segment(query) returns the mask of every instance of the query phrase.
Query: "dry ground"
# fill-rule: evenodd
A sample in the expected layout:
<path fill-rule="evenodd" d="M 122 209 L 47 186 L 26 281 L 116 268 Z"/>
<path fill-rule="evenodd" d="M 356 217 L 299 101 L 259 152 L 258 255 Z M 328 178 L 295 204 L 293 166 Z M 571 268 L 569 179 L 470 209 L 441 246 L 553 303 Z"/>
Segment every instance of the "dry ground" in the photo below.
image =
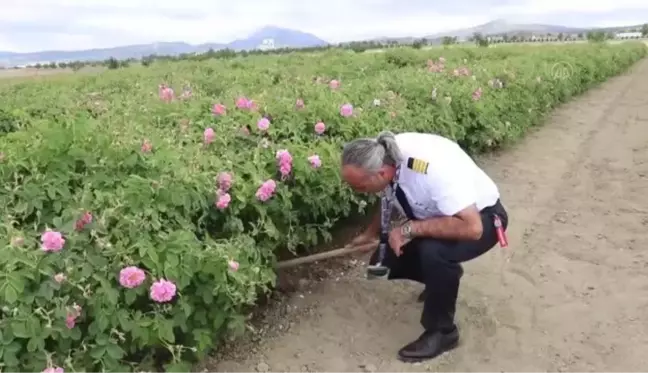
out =
<path fill-rule="evenodd" d="M 513 148 L 479 160 L 500 186 L 503 200 L 510 212 L 509 250 L 498 248 L 467 264 L 460 294 L 457 319 L 462 335 L 461 347 L 425 364 L 404 364 L 395 359 L 396 350 L 420 334 L 419 317 L 422 306 L 414 301 L 421 288 L 415 284 L 364 280 L 363 258 L 347 258 L 310 267 L 311 279 L 300 281 L 297 292 L 282 296 L 267 308 L 254 333 L 220 351 L 201 368 L 219 371 L 503 371 L 636 371 L 648 369 L 648 103 L 648 60 L 643 60 L 627 75 L 613 79 L 558 110 L 547 123 Z M 328 279 L 314 282 L 313 275 L 329 271 Z"/>
<path fill-rule="evenodd" d="M 73 74 L 80 74 L 97 73 L 105 70 L 105 67 L 100 67 L 86 66 L 75 72 L 74 70 L 67 68 L 45 69 L 28 68 L 16 69 L 0 69 L 0 81 L 5 80 L 10 82 L 13 81 L 19 81 L 27 79 L 35 79 L 44 77 Z"/>

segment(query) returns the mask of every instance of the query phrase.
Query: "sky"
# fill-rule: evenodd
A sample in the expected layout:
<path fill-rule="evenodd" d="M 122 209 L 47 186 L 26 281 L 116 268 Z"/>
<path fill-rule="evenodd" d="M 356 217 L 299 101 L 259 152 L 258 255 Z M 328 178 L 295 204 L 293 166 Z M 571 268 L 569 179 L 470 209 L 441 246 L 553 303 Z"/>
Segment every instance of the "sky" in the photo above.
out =
<path fill-rule="evenodd" d="M 538 23 L 588 27 L 642 24 L 648 22 L 648 0 L 474 0 L 452 1 L 425 0 L 145 0 L 0 0 L 0 51 L 29 52 L 48 50 L 76 50 L 168 41 L 182 41 L 194 44 L 209 42 L 227 42 L 244 37 L 267 24 L 311 33 L 331 43 L 380 37 L 423 36 L 456 29 L 471 27 L 497 19 L 503 19 L 516 23 Z"/>

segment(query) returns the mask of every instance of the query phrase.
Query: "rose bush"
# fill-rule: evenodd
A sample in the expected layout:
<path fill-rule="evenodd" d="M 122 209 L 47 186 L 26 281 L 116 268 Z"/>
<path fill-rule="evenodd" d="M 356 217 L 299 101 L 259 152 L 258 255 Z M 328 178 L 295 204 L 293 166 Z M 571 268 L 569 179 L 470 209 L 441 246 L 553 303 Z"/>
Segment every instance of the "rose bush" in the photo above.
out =
<path fill-rule="evenodd" d="M 372 197 L 355 195 L 342 185 L 337 169 L 342 143 L 358 136 L 372 136 L 382 129 L 436 132 L 453 138 L 470 151 L 487 151 L 519 137 L 555 106 L 622 71 L 647 54 L 644 44 L 620 44 L 472 49 L 396 50 L 378 54 L 349 54 L 338 50 L 316 55 L 265 56 L 223 61 L 161 63 L 149 68 L 137 67 L 90 76 L 61 77 L 0 87 L 3 100 L 0 109 L 0 251 L 0 360 L 4 371 L 127 371 L 153 368 L 162 361 L 168 370 L 191 370 L 191 363 L 205 355 L 224 335 L 244 329 L 246 307 L 273 284 L 275 253 L 282 248 L 294 250 L 329 239 L 331 226 L 353 213 L 361 212 Z"/>

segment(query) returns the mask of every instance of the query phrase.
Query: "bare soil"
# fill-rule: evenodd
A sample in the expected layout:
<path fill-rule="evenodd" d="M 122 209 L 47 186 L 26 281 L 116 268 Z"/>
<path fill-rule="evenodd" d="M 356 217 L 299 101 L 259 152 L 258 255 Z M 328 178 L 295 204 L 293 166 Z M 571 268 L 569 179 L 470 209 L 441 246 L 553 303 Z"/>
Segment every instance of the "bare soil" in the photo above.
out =
<path fill-rule="evenodd" d="M 466 264 L 456 316 L 463 340 L 457 349 L 427 363 L 405 364 L 395 358 L 398 349 L 419 335 L 421 305 L 415 301 L 422 285 L 406 282 L 366 281 L 363 257 L 334 260 L 297 270 L 302 277 L 289 294 L 276 294 L 267 306 L 259 309 L 262 315 L 254 324 L 254 329 L 243 338 L 229 344 L 198 368 L 213 371 L 402 371 L 639 371 L 648 369 L 648 129 L 648 60 L 644 60 L 623 76 L 617 77 L 557 110 L 547 123 L 510 149 L 478 160 L 500 186 L 503 200 L 511 217 L 508 249 L 498 248 Z"/>
<path fill-rule="evenodd" d="M 106 70 L 104 67 L 87 66 L 75 71 L 69 68 L 63 68 L 47 69 L 43 68 L 39 69 L 33 68 L 7 69 L 0 69 L 0 80 L 4 83 L 14 81 L 20 81 L 54 76 L 76 74 L 88 74 L 99 73 Z"/>

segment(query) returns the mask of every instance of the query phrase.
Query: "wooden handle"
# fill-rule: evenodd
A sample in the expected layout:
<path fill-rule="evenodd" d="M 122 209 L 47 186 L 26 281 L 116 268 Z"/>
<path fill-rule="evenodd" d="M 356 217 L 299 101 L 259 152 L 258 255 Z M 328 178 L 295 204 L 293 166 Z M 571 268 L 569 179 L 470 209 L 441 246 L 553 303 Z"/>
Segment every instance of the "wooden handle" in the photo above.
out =
<path fill-rule="evenodd" d="M 312 263 L 318 261 L 352 254 L 361 251 L 371 249 L 371 247 L 376 247 L 377 241 L 357 246 L 346 246 L 342 248 L 311 255 L 305 257 L 301 257 L 289 260 L 278 262 L 275 267 L 277 269 L 289 268 L 304 264 Z"/>

